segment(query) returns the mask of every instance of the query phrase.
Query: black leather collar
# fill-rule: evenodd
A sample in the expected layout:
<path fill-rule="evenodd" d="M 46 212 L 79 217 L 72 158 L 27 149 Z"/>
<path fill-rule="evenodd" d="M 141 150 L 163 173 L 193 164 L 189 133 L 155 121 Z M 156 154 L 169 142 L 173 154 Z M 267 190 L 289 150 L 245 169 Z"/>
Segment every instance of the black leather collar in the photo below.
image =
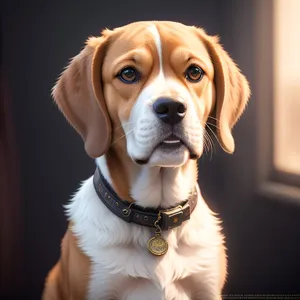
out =
<path fill-rule="evenodd" d="M 102 202 L 106 205 L 107 208 L 120 218 L 127 222 L 132 222 L 143 226 L 156 228 L 154 224 L 157 220 L 159 220 L 158 224 L 161 230 L 168 230 L 180 226 L 185 221 L 189 219 L 191 214 L 196 206 L 197 202 L 197 192 L 196 188 L 188 199 L 179 205 L 169 209 L 160 209 L 144 208 L 124 200 L 121 200 L 113 189 L 103 176 L 97 167 L 93 179 L 94 186 L 98 196 Z"/>

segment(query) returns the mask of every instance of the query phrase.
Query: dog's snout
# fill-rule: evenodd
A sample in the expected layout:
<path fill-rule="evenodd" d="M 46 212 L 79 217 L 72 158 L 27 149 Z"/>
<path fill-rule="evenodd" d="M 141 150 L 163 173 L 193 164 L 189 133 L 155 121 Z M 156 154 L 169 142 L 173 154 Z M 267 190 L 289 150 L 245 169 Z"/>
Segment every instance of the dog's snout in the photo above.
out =
<path fill-rule="evenodd" d="M 153 105 L 153 109 L 158 118 L 162 120 L 164 122 L 168 124 L 173 125 L 180 122 L 184 117 L 186 113 L 186 108 L 187 110 L 186 104 L 175 100 L 170 98 L 160 98 L 155 101 Z"/>

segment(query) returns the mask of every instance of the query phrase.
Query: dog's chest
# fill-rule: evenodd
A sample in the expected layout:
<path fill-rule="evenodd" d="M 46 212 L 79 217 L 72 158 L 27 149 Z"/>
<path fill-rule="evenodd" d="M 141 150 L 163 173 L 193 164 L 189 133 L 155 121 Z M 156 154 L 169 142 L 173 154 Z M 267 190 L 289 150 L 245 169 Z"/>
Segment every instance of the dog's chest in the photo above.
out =
<path fill-rule="evenodd" d="M 200 200 L 191 217 L 191 219 L 176 229 L 162 233 L 170 246 L 168 251 L 163 257 L 156 257 L 149 253 L 147 247 L 147 242 L 153 234 L 152 229 L 133 224 L 128 224 L 111 213 L 99 200 L 92 186 L 92 182 L 88 179 L 68 207 L 68 214 L 74 225 L 73 231 L 79 239 L 79 246 L 82 252 L 88 256 L 91 261 L 88 300 L 108 300 L 112 299 L 121 300 L 138 300 L 142 299 L 161 300 L 182 300 L 193 299 L 191 295 L 202 289 L 202 284 L 211 285 L 210 290 L 214 290 L 218 281 L 218 248 L 222 242 L 218 237 L 219 228 L 213 217 L 206 210 L 206 206 Z M 207 297 L 203 299 L 209 300 L 214 298 Z"/>
<path fill-rule="evenodd" d="M 163 288 L 152 281 L 148 279 L 130 277 L 119 274 L 111 274 L 104 278 L 101 276 L 93 276 L 89 289 L 89 294 L 87 299 L 92 300 L 102 300 L 106 299 L 115 300 L 139 300 L 143 299 L 148 300 L 192 300 L 191 296 L 193 292 L 189 287 L 184 288 L 180 281 L 169 284 Z M 96 272 L 97 267 L 93 268 L 93 272 Z M 103 287 L 104 281 L 106 283 Z"/>
<path fill-rule="evenodd" d="M 204 278 L 213 270 L 213 266 L 217 253 L 213 254 L 214 250 L 213 248 L 209 254 L 205 249 L 185 249 L 185 256 L 183 254 L 178 254 L 174 248 L 169 249 L 168 253 L 164 257 L 160 258 L 151 255 L 146 248 L 127 245 L 129 246 L 125 247 L 120 245 L 109 249 L 101 248 L 96 256 L 94 251 L 90 252 L 94 261 L 91 268 L 91 273 L 88 299 L 93 300 L 106 299 L 129 300 L 152 299 L 161 300 L 186 300 L 191 299 L 191 295 L 195 293 L 206 279 Z"/>

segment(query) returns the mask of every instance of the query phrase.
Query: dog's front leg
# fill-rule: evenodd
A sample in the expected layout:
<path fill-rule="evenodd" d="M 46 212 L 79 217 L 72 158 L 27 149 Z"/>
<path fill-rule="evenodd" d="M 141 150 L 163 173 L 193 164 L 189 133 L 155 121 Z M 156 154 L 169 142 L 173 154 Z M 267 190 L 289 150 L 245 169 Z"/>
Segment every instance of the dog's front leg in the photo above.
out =
<path fill-rule="evenodd" d="M 89 268 L 90 264 L 89 260 L 78 247 L 78 241 L 72 232 L 70 227 L 67 231 L 62 241 L 61 250 L 61 256 L 59 261 L 50 272 L 46 280 L 45 287 L 42 298 L 42 300 L 82 300 L 87 298 L 88 285 L 89 279 Z"/>
<path fill-rule="evenodd" d="M 42 298 L 42 300 L 67 300 L 71 299 L 67 289 L 65 287 L 64 280 L 62 272 L 61 262 L 59 261 L 50 272 L 46 280 L 46 282 Z"/>

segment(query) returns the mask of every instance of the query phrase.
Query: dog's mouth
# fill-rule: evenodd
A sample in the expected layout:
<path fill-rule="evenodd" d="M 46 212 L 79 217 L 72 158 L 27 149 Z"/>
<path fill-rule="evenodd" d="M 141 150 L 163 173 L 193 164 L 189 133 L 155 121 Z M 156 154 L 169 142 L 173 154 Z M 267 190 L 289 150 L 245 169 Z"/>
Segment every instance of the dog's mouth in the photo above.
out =
<path fill-rule="evenodd" d="M 190 159 L 198 159 L 199 155 L 195 153 L 187 143 L 181 138 L 174 134 L 171 134 L 165 138 L 157 143 L 155 147 L 153 147 L 153 150 L 150 156 L 146 159 L 136 159 L 135 162 L 140 165 L 147 164 L 151 156 L 155 150 L 159 150 L 171 155 L 177 153 L 181 151 L 188 150 L 190 155 Z"/>
<path fill-rule="evenodd" d="M 169 136 L 156 146 L 157 147 L 155 148 L 160 147 L 167 149 L 175 149 L 179 147 L 184 146 L 184 144 L 178 137 L 173 134 L 172 134 Z"/>

